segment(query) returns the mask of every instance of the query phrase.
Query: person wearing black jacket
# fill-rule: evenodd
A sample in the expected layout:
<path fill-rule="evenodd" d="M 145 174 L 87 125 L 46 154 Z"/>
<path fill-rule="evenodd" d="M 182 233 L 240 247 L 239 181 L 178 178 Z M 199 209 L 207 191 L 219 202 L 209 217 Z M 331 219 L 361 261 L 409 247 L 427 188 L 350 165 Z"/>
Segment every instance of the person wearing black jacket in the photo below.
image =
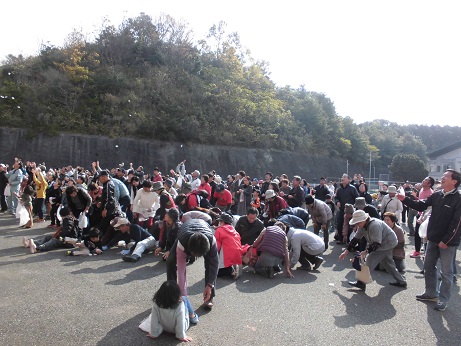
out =
<path fill-rule="evenodd" d="M 6 201 L 6 197 L 4 193 L 6 187 L 8 183 L 8 179 L 6 176 L 6 172 L 7 168 L 5 164 L 0 164 L 0 200 L 1 208 L 0 212 L 6 212 L 8 208 L 7 205 Z"/>
<path fill-rule="evenodd" d="M 346 204 L 354 204 L 356 199 L 359 195 L 357 190 L 354 186 L 350 184 L 350 178 L 347 174 L 343 174 L 341 179 L 341 183 L 337 190 L 336 195 L 336 199 L 337 207 L 339 208 L 339 212 L 337 220 L 337 229 L 340 234 L 342 233 L 342 229 L 344 220 L 344 209 Z"/>
<path fill-rule="evenodd" d="M 321 177 L 320 180 L 320 184 L 316 186 L 315 187 L 313 190 L 314 196 L 315 194 L 315 199 L 323 201 L 326 201 L 326 196 L 331 193 L 330 192 L 326 184 L 326 179 L 323 177 Z"/>
<path fill-rule="evenodd" d="M 458 188 L 461 182 L 461 174 L 454 170 L 448 169 L 444 173 L 441 179 L 441 190 L 435 192 L 425 200 L 414 201 L 404 195 L 398 194 L 397 197 L 402 203 L 418 211 L 423 211 L 431 206 L 432 210 L 427 229 L 427 238 L 428 240 L 424 264 L 425 284 L 425 293 L 416 296 L 416 300 L 425 301 L 438 301 L 434 309 L 440 311 L 444 311 L 450 298 L 452 288 L 454 279 L 454 263 L 457 249 L 460 243 L 461 231 L 461 196 Z M 436 265 L 440 258 L 440 273 L 442 277 L 440 286 L 438 280 L 438 271 Z"/>

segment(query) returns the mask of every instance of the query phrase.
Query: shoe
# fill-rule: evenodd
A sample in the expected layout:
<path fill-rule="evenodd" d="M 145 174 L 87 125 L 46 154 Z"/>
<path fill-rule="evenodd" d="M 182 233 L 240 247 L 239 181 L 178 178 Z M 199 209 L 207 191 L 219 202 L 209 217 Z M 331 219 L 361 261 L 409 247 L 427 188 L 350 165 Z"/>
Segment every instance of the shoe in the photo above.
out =
<path fill-rule="evenodd" d="M 408 234 L 411 238 L 411 236 L 415 236 L 415 233 L 411 233 L 411 232 Z"/>
<path fill-rule="evenodd" d="M 213 303 L 213 299 L 208 300 L 207 302 L 205 302 L 203 306 L 207 309 L 210 310 L 212 309 L 214 305 Z"/>
<path fill-rule="evenodd" d="M 366 290 L 366 284 L 360 281 L 349 281 L 348 284 L 355 287 L 359 288 L 364 291 Z"/>
<path fill-rule="evenodd" d="M 447 303 L 445 302 L 438 301 L 435 307 L 434 306 L 434 310 L 441 311 L 445 311 L 447 307 Z"/>
<path fill-rule="evenodd" d="M 311 271 L 311 267 L 308 263 L 307 265 L 300 265 L 302 266 L 295 268 L 298 270 Z"/>
<path fill-rule="evenodd" d="M 43 219 L 39 218 L 33 221 L 36 222 L 43 222 L 46 221 L 42 218 Z"/>
<path fill-rule="evenodd" d="M 242 275 L 242 271 L 243 267 L 242 265 L 237 264 L 232 266 L 233 267 L 233 271 L 232 276 L 234 280 L 236 280 Z"/>
<path fill-rule="evenodd" d="M 30 253 L 33 254 L 37 252 L 35 243 L 34 243 L 33 239 L 30 239 L 29 241 L 29 245 Z"/>
<path fill-rule="evenodd" d="M 317 270 L 323 262 L 325 260 L 321 257 L 318 257 L 313 267 L 313 270 Z"/>
<path fill-rule="evenodd" d="M 407 288 L 407 284 L 406 282 L 402 283 L 395 281 L 397 282 L 391 282 L 388 284 L 396 287 Z"/>
<path fill-rule="evenodd" d="M 73 256 L 74 255 L 73 251 L 69 250 L 67 252 L 68 257 L 69 256 Z"/>
<path fill-rule="evenodd" d="M 282 267 L 281 269 L 280 265 L 275 266 L 272 268 L 274 268 L 274 272 L 277 273 L 283 272 L 282 271 Z"/>
<path fill-rule="evenodd" d="M 273 267 L 267 266 L 269 267 L 265 267 L 265 272 L 267 277 L 271 279 L 274 278 L 274 274 L 275 274 Z"/>
<path fill-rule="evenodd" d="M 195 324 L 197 324 L 199 321 L 199 317 L 197 313 L 194 313 L 194 317 L 193 318 L 189 318 L 190 323 Z"/>
<path fill-rule="evenodd" d="M 22 240 L 24 247 L 27 248 L 30 246 L 30 242 L 28 238 L 24 236 Z"/>
<path fill-rule="evenodd" d="M 140 258 L 140 256 L 133 254 L 135 255 L 127 255 L 122 257 L 122 259 L 126 262 L 137 262 Z"/>
<path fill-rule="evenodd" d="M 416 251 L 415 251 L 409 256 L 412 258 L 419 258 L 420 256 L 420 252 Z"/>
<path fill-rule="evenodd" d="M 336 244 L 341 245 L 347 244 L 343 241 L 337 241 Z"/>
<path fill-rule="evenodd" d="M 423 274 L 424 274 L 424 270 L 422 270 L 418 273 Z"/>
<path fill-rule="evenodd" d="M 46 227 L 48 228 L 54 228 L 55 225 L 53 224 L 51 224 Z"/>
<path fill-rule="evenodd" d="M 418 295 L 416 296 L 416 300 L 421 301 L 430 301 L 437 302 L 438 300 L 438 298 L 436 297 L 430 296 L 425 293 L 424 294 Z"/>

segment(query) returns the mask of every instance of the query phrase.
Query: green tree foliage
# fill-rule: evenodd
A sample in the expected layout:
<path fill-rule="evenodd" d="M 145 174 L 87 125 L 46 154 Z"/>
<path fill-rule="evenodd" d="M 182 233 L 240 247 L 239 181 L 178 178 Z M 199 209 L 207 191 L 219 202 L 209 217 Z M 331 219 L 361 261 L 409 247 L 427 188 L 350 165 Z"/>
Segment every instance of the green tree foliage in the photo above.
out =
<path fill-rule="evenodd" d="M 389 169 L 393 176 L 393 179 L 403 181 L 407 180 L 414 181 L 421 181 L 428 173 L 425 167 L 424 161 L 423 161 L 417 156 L 413 154 L 399 154 L 395 155 L 389 168 Z"/>
<path fill-rule="evenodd" d="M 205 38 L 195 41 L 187 24 L 165 15 L 154 20 L 143 12 L 138 17 L 125 19 L 117 28 L 105 20 L 93 41 L 86 40 L 80 32 L 71 32 L 62 47 L 43 45 L 38 55 L 26 58 L 9 55 L 0 68 L 0 125 L 22 127 L 48 133 L 71 132 L 100 135 L 146 138 L 196 143 L 290 150 L 342 158 L 363 165 L 368 164 L 371 152 L 374 165 L 387 168 L 397 154 L 413 154 L 425 161 L 426 148 L 424 139 L 433 150 L 440 146 L 430 133 L 433 129 L 439 138 L 443 138 L 447 128 L 403 127 L 385 120 L 378 120 L 358 125 L 351 119 L 338 116 L 333 102 L 325 94 L 308 90 L 304 87 L 277 87 L 270 77 L 268 62 L 253 60 L 249 51 L 241 43 L 237 32 L 228 33 L 224 21 L 212 26 Z M 461 132 L 460 128 L 451 131 L 447 138 L 458 140 Z"/>

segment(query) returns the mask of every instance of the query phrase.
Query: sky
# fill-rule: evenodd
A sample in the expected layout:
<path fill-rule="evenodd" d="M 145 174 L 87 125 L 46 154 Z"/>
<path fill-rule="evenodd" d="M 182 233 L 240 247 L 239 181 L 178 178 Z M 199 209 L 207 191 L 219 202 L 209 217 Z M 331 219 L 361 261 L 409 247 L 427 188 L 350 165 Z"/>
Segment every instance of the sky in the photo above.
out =
<path fill-rule="evenodd" d="M 270 78 L 279 86 L 303 87 L 311 91 L 322 92 L 334 102 L 338 115 L 351 117 L 357 124 L 380 118 L 403 125 L 409 124 L 461 126 L 459 101 L 461 89 L 461 49 L 460 43 L 461 23 L 459 16 L 461 5 L 459 1 L 394 0 L 384 1 L 307 0 L 278 2 L 253 0 L 213 1 L 208 0 L 130 1 L 83 0 L 72 2 L 51 0 L 41 1 L 24 0 L 20 3 L 9 1 L 2 4 L 2 18 L 0 22 L 0 61 L 9 54 L 37 55 L 42 42 L 60 47 L 75 28 L 91 38 L 101 29 L 105 19 L 117 27 L 125 18 L 135 17 L 142 12 L 155 18 L 165 13 L 188 24 L 196 40 L 205 38 L 211 25 L 224 21 L 227 25 L 226 32 L 238 32 L 243 46 L 249 48 L 252 58 L 269 62 Z"/>

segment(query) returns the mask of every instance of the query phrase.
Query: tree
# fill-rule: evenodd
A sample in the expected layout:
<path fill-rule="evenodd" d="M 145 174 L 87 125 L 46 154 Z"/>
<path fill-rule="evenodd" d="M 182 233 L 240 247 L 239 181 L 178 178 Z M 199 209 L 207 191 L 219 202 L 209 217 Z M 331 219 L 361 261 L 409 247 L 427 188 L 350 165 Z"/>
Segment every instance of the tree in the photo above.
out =
<path fill-rule="evenodd" d="M 390 166 L 389 165 L 389 170 L 392 174 L 394 180 L 401 181 L 409 180 L 412 181 L 421 181 L 429 173 L 425 167 L 425 163 L 417 156 L 413 154 L 398 154 L 394 156 L 394 157 Z"/>

